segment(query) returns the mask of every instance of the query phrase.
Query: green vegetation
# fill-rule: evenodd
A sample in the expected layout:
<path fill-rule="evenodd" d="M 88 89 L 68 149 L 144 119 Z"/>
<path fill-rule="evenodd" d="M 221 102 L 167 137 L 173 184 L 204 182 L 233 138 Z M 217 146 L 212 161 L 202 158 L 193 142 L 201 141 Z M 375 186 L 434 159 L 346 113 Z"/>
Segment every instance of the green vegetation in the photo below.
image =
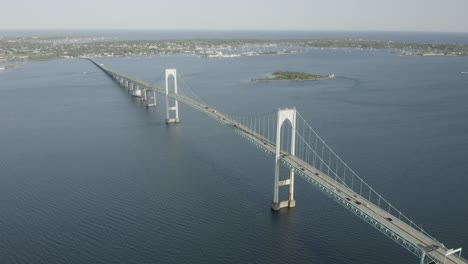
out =
<path fill-rule="evenodd" d="M 329 78 L 329 76 L 325 76 L 321 75 L 313 74 L 299 72 L 285 71 L 277 71 L 272 73 L 272 77 L 256 79 L 256 81 L 275 81 L 280 80 L 299 81 L 312 80 L 316 80 L 324 78 Z"/>

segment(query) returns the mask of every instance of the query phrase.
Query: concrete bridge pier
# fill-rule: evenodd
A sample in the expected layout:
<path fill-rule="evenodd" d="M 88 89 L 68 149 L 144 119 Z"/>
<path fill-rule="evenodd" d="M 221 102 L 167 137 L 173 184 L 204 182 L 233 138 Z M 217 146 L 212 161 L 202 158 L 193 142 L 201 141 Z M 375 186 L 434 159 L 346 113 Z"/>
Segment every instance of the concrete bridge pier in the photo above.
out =
<path fill-rule="evenodd" d="M 142 91 L 140 87 L 137 85 L 135 86 L 134 87 L 134 96 L 137 97 L 141 97 L 141 91 Z"/>
<path fill-rule="evenodd" d="M 289 109 L 279 109 L 277 116 L 277 129 L 275 163 L 274 195 L 272 206 L 272 210 L 279 210 L 285 207 L 295 207 L 294 192 L 294 170 L 295 169 L 291 168 L 287 179 L 281 180 L 279 178 L 279 173 L 280 165 L 282 157 L 281 148 L 281 129 L 284 122 L 289 122 L 291 126 L 291 144 L 290 155 L 295 155 L 295 145 L 296 123 L 296 109 Z M 289 186 L 288 200 L 280 201 L 279 198 L 279 186 Z"/>
<path fill-rule="evenodd" d="M 132 96 L 136 96 L 136 86 L 132 84 L 131 88 L 131 92 Z"/>
<path fill-rule="evenodd" d="M 147 89 L 146 88 L 141 90 L 142 91 L 141 100 L 142 101 L 146 101 L 147 99 Z"/>
<path fill-rule="evenodd" d="M 157 104 L 156 101 L 156 91 L 153 90 L 152 92 L 153 96 L 148 97 L 147 95 L 147 91 L 145 88 L 145 93 L 144 91 L 145 97 L 147 99 L 145 99 L 147 103 L 146 104 L 147 107 L 154 106 L 158 105 Z"/>
<path fill-rule="evenodd" d="M 173 107 L 169 105 L 169 83 L 168 81 L 170 76 L 172 76 L 174 80 L 174 95 L 177 96 L 177 78 L 176 69 L 166 69 L 165 72 L 165 80 L 166 86 L 165 84 L 166 105 L 166 122 L 167 124 L 172 123 L 176 123 L 180 122 L 178 111 L 178 101 L 175 96 L 174 100 L 175 100 Z M 170 112 L 173 111 L 174 113 L 174 117 L 171 117 Z"/>

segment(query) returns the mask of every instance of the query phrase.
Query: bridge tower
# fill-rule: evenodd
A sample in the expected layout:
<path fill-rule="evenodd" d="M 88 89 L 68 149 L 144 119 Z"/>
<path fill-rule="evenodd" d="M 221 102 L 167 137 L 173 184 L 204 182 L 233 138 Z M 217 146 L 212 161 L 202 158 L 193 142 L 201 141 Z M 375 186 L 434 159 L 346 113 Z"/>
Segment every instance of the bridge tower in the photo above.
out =
<path fill-rule="evenodd" d="M 176 69 L 166 69 L 165 72 L 165 80 L 166 86 L 165 84 L 166 106 L 166 122 L 167 124 L 172 123 L 176 123 L 180 122 L 178 112 L 178 101 L 176 98 L 173 106 L 169 106 L 169 78 L 171 75 L 174 79 L 174 93 L 176 96 L 178 92 L 177 89 L 177 78 Z M 175 115 L 175 117 L 171 118 L 170 115 L 170 111 L 174 111 Z"/>
<path fill-rule="evenodd" d="M 295 144 L 296 122 L 296 109 L 285 109 L 278 109 L 277 118 L 276 150 L 275 161 L 275 169 L 274 192 L 274 196 L 272 206 L 272 210 L 279 210 L 285 207 L 295 207 L 294 192 L 294 170 L 295 169 L 291 168 L 289 174 L 289 178 L 282 180 L 279 179 L 279 172 L 281 160 L 281 129 L 284 122 L 289 122 L 291 126 L 291 144 L 290 155 L 295 155 Z M 289 191 L 288 200 L 283 201 L 279 201 L 279 187 L 289 185 Z"/>

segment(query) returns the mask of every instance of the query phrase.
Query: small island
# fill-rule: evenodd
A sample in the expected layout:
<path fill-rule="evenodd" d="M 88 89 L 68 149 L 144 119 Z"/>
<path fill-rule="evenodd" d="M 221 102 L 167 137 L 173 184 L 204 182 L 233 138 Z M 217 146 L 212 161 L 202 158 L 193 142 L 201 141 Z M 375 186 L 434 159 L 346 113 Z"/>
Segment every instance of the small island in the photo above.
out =
<path fill-rule="evenodd" d="M 254 80 L 257 81 L 285 81 L 283 80 L 290 81 L 298 81 L 315 80 L 327 78 L 335 78 L 334 74 L 327 76 L 315 74 L 287 71 L 277 71 L 272 73 L 271 72 L 271 77 L 256 79 Z"/>

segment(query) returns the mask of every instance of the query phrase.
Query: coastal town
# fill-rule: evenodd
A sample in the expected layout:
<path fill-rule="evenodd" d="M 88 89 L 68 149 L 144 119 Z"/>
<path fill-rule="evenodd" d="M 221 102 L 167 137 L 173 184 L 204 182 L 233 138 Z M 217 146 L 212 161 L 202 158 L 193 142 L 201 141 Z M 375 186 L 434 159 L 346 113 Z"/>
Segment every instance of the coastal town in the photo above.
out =
<path fill-rule="evenodd" d="M 231 39 L 227 40 L 212 39 L 198 40 L 122 40 L 101 38 L 77 37 L 70 38 L 66 37 L 0 37 L 0 67 L 4 67 L 3 63 L 31 60 L 63 59 L 89 57 L 136 56 L 176 54 L 189 54 L 211 58 L 221 58 L 251 56 L 292 54 L 301 53 L 314 48 L 338 48 L 372 50 L 379 50 L 386 49 L 398 55 L 407 56 L 468 56 L 468 44 L 429 44 L 405 43 L 389 41 L 342 39 L 280 40 Z"/>

